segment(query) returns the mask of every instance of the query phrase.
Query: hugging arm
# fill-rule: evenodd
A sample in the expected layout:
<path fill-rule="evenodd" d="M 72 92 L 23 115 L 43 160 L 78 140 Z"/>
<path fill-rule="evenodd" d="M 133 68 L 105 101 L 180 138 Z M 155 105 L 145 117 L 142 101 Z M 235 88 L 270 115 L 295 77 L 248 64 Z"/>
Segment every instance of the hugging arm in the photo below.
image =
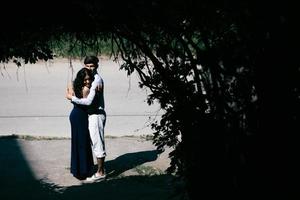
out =
<path fill-rule="evenodd" d="M 89 93 L 86 98 L 77 98 L 76 96 L 72 96 L 71 99 L 71 101 L 77 104 L 86 105 L 91 105 L 92 102 L 95 96 L 96 90 L 99 85 L 100 85 L 101 88 L 102 85 L 100 79 L 100 77 L 99 76 L 95 76 L 95 78 L 90 89 Z"/>

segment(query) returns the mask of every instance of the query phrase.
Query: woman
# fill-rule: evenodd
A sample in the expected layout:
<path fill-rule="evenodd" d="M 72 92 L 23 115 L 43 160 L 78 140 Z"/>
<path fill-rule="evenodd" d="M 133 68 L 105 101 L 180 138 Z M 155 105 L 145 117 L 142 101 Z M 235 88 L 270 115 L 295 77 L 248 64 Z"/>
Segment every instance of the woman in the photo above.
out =
<path fill-rule="evenodd" d="M 93 158 L 89 133 L 88 126 L 88 121 L 87 106 L 77 104 L 73 103 L 74 106 L 70 114 L 69 118 L 71 125 L 71 172 L 73 176 L 83 181 L 87 177 L 89 177 L 92 173 L 92 168 L 94 164 L 93 162 Z M 82 68 L 77 74 L 75 79 L 73 83 L 73 88 L 75 96 L 79 98 L 84 98 L 88 95 L 91 84 L 93 77 L 90 70 L 86 69 L 87 68 Z"/>

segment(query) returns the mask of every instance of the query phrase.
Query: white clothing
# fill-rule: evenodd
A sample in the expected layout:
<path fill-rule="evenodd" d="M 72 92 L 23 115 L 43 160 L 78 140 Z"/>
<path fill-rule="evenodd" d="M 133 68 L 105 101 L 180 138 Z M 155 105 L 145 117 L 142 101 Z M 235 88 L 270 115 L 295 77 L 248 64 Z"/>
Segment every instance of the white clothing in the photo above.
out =
<path fill-rule="evenodd" d="M 94 77 L 94 79 L 91 85 L 90 91 L 87 97 L 86 98 L 82 98 L 80 99 L 75 96 L 72 96 L 72 102 L 83 105 L 91 105 L 92 102 L 95 96 L 96 92 L 96 87 L 98 86 L 103 87 L 103 81 L 101 77 L 97 74 L 95 74 Z"/>
<path fill-rule="evenodd" d="M 94 75 L 94 80 L 91 85 L 90 91 L 87 97 L 86 98 L 82 98 L 80 99 L 74 96 L 72 96 L 72 102 L 83 105 L 91 106 L 91 107 L 95 106 L 96 110 L 102 110 L 101 114 L 92 114 L 90 113 L 88 118 L 89 122 L 89 131 L 92 144 L 92 148 L 93 152 L 97 159 L 98 158 L 102 158 L 106 156 L 104 137 L 104 128 L 106 119 L 106 115 L 104 109 L 104 101 L 103 94 L 104 86 L 103 79 L 97 74 Z M 96 86 L 100 86 L 102 88 L 102 92 L 98 93 L 97 94 L 100 94 L 100 96 L 96 96 Z M 97 97 L 99 98 L 95 101 L 92 100 Z"/>
<path fill-rule="evenodd" d="M 105 115 L 101 114 L 92 114 L 94 115 L 89 115 L 88 121 L 89 119 L 89 130 L 92 143 L 92 148 L 93 152 L 97 159 L 98 158 L 102 158 L 106 156 L 105 144 L 104 139 L 104 127 L 106 118 Z"/>

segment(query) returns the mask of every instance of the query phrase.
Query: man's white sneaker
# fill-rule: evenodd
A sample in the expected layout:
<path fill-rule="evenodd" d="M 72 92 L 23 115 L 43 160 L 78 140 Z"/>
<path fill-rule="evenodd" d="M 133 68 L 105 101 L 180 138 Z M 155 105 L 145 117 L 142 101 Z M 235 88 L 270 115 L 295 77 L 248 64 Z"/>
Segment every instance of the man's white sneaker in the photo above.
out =
<path fill-rule="evenodd" d="M 90 177 L 86 178 L 84 182 L 94 182 L 98 181 L 103 180 L 107 177 L 106 176 L 105 174 L 101 175 L 100 175 L 96 173 L 94 174 Z"/>

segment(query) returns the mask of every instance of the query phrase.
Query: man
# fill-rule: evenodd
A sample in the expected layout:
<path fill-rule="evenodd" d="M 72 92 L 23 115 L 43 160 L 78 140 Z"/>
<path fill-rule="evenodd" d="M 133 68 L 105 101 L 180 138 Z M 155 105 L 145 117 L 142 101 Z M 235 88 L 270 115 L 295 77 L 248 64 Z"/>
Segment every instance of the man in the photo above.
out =
<path fill-rule="evenodd" d="M 106 155 L 105 147 L 104 134 L 104 128 L 106 120 L 105 106 L 103 93 L 104 89 L 104 83 L 102 79 L 97 72 L 98 65 L 99 59 L 95 56 L 87 56 L 84 61 L 85 68 L 91 70 L 94 76 L 94 80 L 90 89 L 89 95 L 85 98 L 80 99 L 75 96 L 69 92 L 66 97 L 74 103 L 84 105 L 88 105 L 89 123 L 89 131 L 92 144 L 92 149 L 94 154 L 97 159 L 97 164 L 98 168 L 96 173 L 86 179 L 86 181 L 91 182 L 98 181 L 96 180 L 104 179 L 106 176 L 104 169 L 104 163 Z"/>

